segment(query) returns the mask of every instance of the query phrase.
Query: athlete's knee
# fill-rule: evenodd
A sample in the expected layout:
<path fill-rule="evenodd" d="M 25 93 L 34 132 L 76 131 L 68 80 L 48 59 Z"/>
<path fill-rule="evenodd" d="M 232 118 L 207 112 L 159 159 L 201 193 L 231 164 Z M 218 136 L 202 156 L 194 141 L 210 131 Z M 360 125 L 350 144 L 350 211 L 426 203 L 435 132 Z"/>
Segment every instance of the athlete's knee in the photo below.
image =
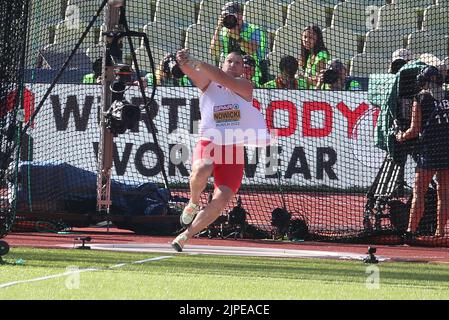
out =
<path fill-rule="evenodd" d="M 193 165 L 192 170 L 190 177 L 193 180 L 206 180 L 211 174 L 212 168 L 210 164 L 207 164 L 202 162 L 198 162 Z"/>
<path fill-rule="evenodd" d="M 221 186 L 219 186 L 215 189 L 214 196 L 213 198 L 223 206 L 225 206 L 231 201 L 234 196 L 234 192 L 228 187 L 223 185 Z"/>

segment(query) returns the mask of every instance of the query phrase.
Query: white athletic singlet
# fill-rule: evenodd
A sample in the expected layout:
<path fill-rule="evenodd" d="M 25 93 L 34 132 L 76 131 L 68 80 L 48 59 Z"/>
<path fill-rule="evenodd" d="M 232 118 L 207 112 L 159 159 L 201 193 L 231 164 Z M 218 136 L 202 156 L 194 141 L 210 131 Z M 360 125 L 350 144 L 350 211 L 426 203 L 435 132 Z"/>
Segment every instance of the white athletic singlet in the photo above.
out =
<path fill-rule="evenodd" d="M 223 86 L 215 82 L 211 82 L 205 92 L 201 95 L 200 100 L 201 121 L 199 127 L 200 140 L 209 140 L 218 145 L 243 144 L 251 146 L 265 146 L 270 144 L 270 135 L 267 129 L 264 117 L 259 110 L 253 107 L 252 103 L 245 100 L 237 94 Z"/>

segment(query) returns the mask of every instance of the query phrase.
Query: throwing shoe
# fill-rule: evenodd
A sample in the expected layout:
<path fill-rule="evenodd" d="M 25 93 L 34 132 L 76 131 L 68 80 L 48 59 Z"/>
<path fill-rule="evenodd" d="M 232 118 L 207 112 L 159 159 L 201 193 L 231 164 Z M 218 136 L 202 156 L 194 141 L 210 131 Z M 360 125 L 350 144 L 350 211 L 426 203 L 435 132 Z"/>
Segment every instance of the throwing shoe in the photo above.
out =
<path fill-rule="evenodd" d="M 184 209 L 180 217 L 180 223 L 182 227 L 186 227 L 191 224 L 197 214 L 200 210 L 200 209 L 199 205 L 194 204 L 190 202 L 189 202 L 187 206 Z"/>
<path fill-rule="evenodd" d="M 187 240 L 187 237 L 182 233 L 176 237 L 172 242 L 171 244 L 174 249 L 178 252 L 182 252 L 184 246 Z"/>

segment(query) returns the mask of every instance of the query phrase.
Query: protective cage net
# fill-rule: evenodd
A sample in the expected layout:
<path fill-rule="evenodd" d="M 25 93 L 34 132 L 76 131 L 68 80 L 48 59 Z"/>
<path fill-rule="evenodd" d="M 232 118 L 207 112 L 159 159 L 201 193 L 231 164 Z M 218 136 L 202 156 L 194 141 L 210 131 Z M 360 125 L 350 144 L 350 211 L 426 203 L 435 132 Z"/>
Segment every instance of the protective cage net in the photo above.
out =
<path fill-rule="evenodd" d="M 434 123 L 433 99 L 445 102 L 441 87 L 447 87 L 445 65 L 448 53 L 449 2 L 428 0 L 364 1 L 264 1 L 260 0 L 238 1 L 234 5 L 220 0 L 127 0 L 126 20 L 130 30 L 146 34 L 154 65 L 153 71 L 143 37 L 132 37 L 132 47 L 125 37 L 122 42 L 122 63 L 130 65 L 136 73 L 124 96 L 130 104 L 141 107 L 141 118 L 137 125 L 114 137 L 110 217 L 127 217 L 115 223 L 120 227 L 161 234 L 174 233 L 179 226 L 164 227 L 163 223 L 144 219 L 163 216 L 176 218 L 189 195 L 192 150 L 198 140 L 199 92 L 187 77 L 177 74 L 171 54 L 182 48 L 188 48 L 193 57 L 220 67 L 229 51 L 246 53 L 244 76 L 251 79 L 256 87 L 253 104 L 262 112 L 268 126 L 277 136 L 276 144 L 268 148 L 246 148 L 246 162 L 242 187 L 222 216 L 203 234 L 211 236 L 228 236 L 234 231 L 242 237 L 271 237 L 295 239 L 417 244 L 448 246 L 447 232 L 449 175 L 447 133 L 441 134 L 448 114 L 438 113 L 440 129 L 427 136 L 425 152 L 412 134 Z M 97 155 L 101 138 L 99 121 L 102 108 L 102 61 L 104 49 L 104 11 L 93 21 L 103 0 L 31 0 L 25 74 L 27 91 L 34 97 L 36 115 L 26 130 L 26 142 L 22 147 L 24 155 L 19 167 L 19 213 L 42 218 L 53 213 L 64 213 L 65 221 L 96 213 L 98 164 Z M 397 142 L 393 136 L 395 132 L 405 132 L 412 124 L 412 103 L 419 90 L 415 80 L 419 73 L 424 79 L 420 84 L 429 94 L 419 96 L 422 105 L 418 130 L 408 133 L 408 142 Z M 424 169 L 421 179 L 426 179 L 411 204 L 417 163 Z M 144 99 L 137 84 L 140 77 L 146 85 L 145 94 L 148 99 L 156 87 L 154 99 L 146 108 L 142 107 Z M 412 233 L 406 233 L 411 205 L 413 210 Z M 436 66 L 438 74 L 425 73 L 421 70 L 428 65 Z M 213 186 L 211 181 L 201 200 L 205 205 Z M 437 168 L 440 173 L 430 182 L 429 168 Z M 440 206 L 437 211 L 436 185 L 440 187 Z M 244 210 L 229 211 L 239 204 Z M 164 184 L 166 180 L 171 193 L 170 198 Z"/>
<path fill-rule="evenodd" d="M 14 186 L 16 177 L 13 170 L 17 157 L 18 143 L 17 141 L 22 119 L 23 98 L 27 97 L 23 92 L 23 66 L 26 30 L 26 22 L 28 1 L 7 2 L 3 1 L 0 4 L 0 30 L 1 30 L 0 41 L 0 126 L 0 238 L 5 236 L 9 231 L 14 220 L 16 195 Z"/>

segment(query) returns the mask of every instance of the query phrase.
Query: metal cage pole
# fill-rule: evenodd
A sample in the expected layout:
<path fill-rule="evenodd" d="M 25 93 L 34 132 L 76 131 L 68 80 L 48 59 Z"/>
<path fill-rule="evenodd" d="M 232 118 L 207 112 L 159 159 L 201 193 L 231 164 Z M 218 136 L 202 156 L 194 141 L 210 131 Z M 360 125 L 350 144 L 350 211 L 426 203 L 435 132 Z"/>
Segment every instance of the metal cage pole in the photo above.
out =
<path fill-rule="evenodd" d="M 102 108 L 100 116 L 100 128 L 101 132 L 98 153 L 98 164 L 99 172 L 97 178 L 97 208 L 99 212 L 109 214 L 111 203 L 111 174 L 113 159 L 113 134 L 106 127 L 106 114 L 112 103 L 112 95 L 111 86 L 114 79 L 114 64 L 111 58 L 110 51 L 113 40 L 109 35 L 104 35 L 103 65 L 102 68 L 102 82 L 103 86 L 102 99 Z M 120 16 L 120 8 L 108 4 L 105 9 L 105 22 L 106 32 L 115 30 L 119 24 Z M 120 55 L 122 54 L 120 49 Z"/>

